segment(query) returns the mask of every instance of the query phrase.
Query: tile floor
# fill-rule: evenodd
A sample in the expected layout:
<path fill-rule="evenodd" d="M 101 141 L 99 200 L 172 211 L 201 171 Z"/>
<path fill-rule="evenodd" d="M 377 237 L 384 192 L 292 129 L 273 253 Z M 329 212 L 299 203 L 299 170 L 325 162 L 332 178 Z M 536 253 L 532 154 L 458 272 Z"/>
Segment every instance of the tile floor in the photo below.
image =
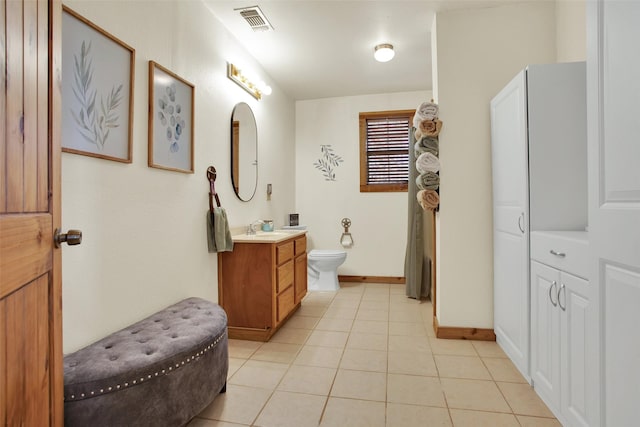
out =
<path fill-rule="evenodd" d="M 403 285 L 344 283 L 338 293 L 308 293 L 297 313 L 266 343 L 229 339 L 230 363 L 227 392 L 221 395 L 192 422 L 188 427 L 211 427 L 252 426 L 275 427 L 337 426 L 341 427 L 484 426 L 544 427 L 560 425 L 495 342 L 482 342 L 435 339 L 432 325 L 432 304 L 427 301 L 419 302 L 405 297 Z"/>

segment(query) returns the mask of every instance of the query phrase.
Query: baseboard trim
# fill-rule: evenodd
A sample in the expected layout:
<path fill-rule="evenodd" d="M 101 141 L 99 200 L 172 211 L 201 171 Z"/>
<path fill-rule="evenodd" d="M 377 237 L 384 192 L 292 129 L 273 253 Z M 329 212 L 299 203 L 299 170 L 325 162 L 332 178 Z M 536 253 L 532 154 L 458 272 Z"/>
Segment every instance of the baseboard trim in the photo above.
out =
<path fill-rule="evenodd" d="M 467 340 L 490 341 L 496 341 L 496 336 L 493 329 L 487 329 L 463 327 L 452 327 L 440 326 L 436 316 L 434 316 L 433 321 L 434 331 L 437 338 L 446 339 L 460 339 Z"/>
<path fill-rule="evenodd" d="M 352 282 L 375 283 L 382 283 L 401 284 L 405 284 L 405 277 L 378 276 L 366 276 L 344 275 L 339 275 L 337 279 L 341 282 Z"/>

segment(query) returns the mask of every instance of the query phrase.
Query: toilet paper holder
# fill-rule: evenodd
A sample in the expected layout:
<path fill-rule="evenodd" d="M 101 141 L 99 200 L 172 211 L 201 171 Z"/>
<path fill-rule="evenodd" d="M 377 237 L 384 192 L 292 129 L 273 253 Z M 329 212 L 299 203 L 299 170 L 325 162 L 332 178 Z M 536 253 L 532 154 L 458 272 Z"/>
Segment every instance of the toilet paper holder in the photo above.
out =
<path fill-rule="evenodd" d="M 351 225 L 351 220 L 348 218 L 343 218 L 341 222 L 342 225 L 344 229 L 344 231 L 341 236 L 340 240 L 340 244 L 344 247 L 350 247 L 354 245 L 353 239 L 350 232 L 349 233 L 349 228 Z"/>

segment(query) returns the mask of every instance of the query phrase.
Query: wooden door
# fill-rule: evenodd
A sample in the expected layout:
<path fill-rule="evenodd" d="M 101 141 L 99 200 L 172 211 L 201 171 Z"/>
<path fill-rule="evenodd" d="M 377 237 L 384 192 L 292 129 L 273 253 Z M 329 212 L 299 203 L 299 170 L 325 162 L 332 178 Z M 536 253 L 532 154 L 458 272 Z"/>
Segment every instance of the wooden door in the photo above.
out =
<path fill-rule="evenodd" d="M 525 378 L 529 379 L 529 238 L 528 155 L 526 97 L 526 73 L 522 70 L 491 102 L 491 130 L 493 189 L 494 301 L 494 328 L 497 342 L 509 356 Z"/>
<path fill-rule="evenodd" d="M 589 297 L 593 307 L 589 312 L 589 330 L 599 334 L 599 342 L 590 341 L 587 370 L 596 374 L 589 376 L 588 390 L 593 392 L 587 406 L 593 409 L 592 424 L 606 426 L 638 426 L 638 403 L 640 399 L 640 340 L 638 330 L 640 323 L 640 164 L 640 102 L 640 53 L 637 44 L 640 39 L 640 2 L 598 0 L 587 3 L 587 76 L 588 110 L 590 264 Z"/>
<path fill-rule="evenodd" d="M 54 249 L 53 240 L 54 229 L 60 225 L 60 139 L 59 119 L 60 85 L 60 30 L 61 6 L 58 1 L 34 0 L 3 0 L 0 4 L 0 87 L 0 238 L 0 426 L 61 426 L 63 422 L 62 405 L 63 370 L 62 365 L 60 250 Z"/>

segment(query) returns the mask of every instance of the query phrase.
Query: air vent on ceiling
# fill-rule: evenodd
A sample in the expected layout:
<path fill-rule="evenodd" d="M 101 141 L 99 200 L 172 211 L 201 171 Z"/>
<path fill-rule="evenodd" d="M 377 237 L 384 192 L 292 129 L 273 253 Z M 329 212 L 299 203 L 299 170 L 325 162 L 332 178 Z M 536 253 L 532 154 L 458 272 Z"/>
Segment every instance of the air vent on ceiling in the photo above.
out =
<path fill-rule="evenodd" d="M 266 31 L 273 30 L 273 27 L 264 14 L 258 6 L 249 7 L 236 9 L 240 14 L 247 22 L 254 31 Z"/>

